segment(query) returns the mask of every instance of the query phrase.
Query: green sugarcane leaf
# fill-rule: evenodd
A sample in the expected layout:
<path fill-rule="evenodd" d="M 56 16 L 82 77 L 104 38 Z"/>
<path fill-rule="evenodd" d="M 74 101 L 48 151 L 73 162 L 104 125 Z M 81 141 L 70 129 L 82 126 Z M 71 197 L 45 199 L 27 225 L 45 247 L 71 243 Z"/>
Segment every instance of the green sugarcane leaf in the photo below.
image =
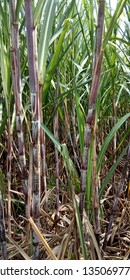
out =
<path fill-rule="evenodd" d="M 34 11 L 34 26 L 36 27 L 39 23 L 41 19 L 41 16 L 43 11 L 44 3 L 45 5 L 45 0 L 41 0 L 43 1 L 39 0 L 37 3 L 37 4 Z"/>
<path fill-rule="evenodd" d="M 20 10 L 23 0 L 18 0 L 16 4 L 16 8 L 15 17 L 15 21 L 17 22 L 19 18 L 19 14 Z"/>
<path fill-rule="evenodd" d="M 119 129 L 124 122 L 130 117 L 130 113 L 127 114 L 120 119 L 112 129 L 109 134 L 105 140 L 104 144 L 102 146 L 98 157 L 97 164 L 97 171 L 98 173 L 100 169 L 102 164 L 102 161 L 108 146 L 110 142 L 114 136 L 115 134 Z"/>
<path fill-rule="evenodd" d="M 43 128 L 45 132 L 52 141 L 62 156 L 64 160 L 64 164 L 66 169 L 66 171 L 69 176 L 70 181 L 73 186 L 76 187 L 77 192 L 79 192 L 80 186 L 80 184 L 77 171 L 73 162 L 69 155 L 69 154 L 66 144 L 62 144 L 62 146 L 59 142 L 48 128 L 43 124 L 41 124 L 42 130 Z"/>
<path fill-rule="evenodd" d="M 56 47 L 55 52 L 50 63 L 45 80 L 44 86 L 43 90 L 44 98 L 46 98 L 46 93 L 49 87 L 52 77 L 57 66 L 59 61 L 59 57 L 62 47 L 63 42 L 67 31 L 70 25 L 70 19 L 67 19 L 65 22 L 64 26 L 62 31 L 58 42 Z"/>
<path fill-rule="evenodd" d="M 67 148 L 66 144 L 62 144 L 61 146 L 62 150 L 61 153 L 64 160 L 64 164 L 68 175 L 69 177 L 70 182 L 72 187 L 73 188 L 75 189 L 76 187 L 76 191 L 79 192 L 80 190 L 80 182 L 79 180 L 77 171 L 73 162 L 69 154 L 68 148 Z"/>
<path fill-rule="evenodd" d="M 100 189 L 99 190 L 99 200 L 100 200 L 103 194 L 104 190 L 105 190 L 108 183 L 110 179 L 114 173 L 118 165 L 123 157 L 126 153 L 129 145 L 127 145 L 127 146 L 122 152 L 115 163 L 114 163 L 109 171 L 109 172 L 105 178 Z"/>
<path fill-rule="evenodd" d="M 59 142 L 52 133 L 46 126 L 47 125 L 41 124 L 42 129 L 43 129 L 50 139 L 51 139 L 55 146 L 58 150 L 61 154 L 61 144 Z"/>
<path fill-rule="evenodd" d="M 108 29 L 103 42 L 103 49 L 105 49 L 108 42 L 111 36 L 112 32 L 112 29 L 113 31 L 115 25 L 116 25 L 118 19 L 122 12 L 125 5 L 127 1 L 128 0 L 120 0 L 117 5 L 115 12 L 112 18 L 111 19 Z"/>
<path fill-rule="evenodd" d="M 78 205 L 75 196 L 73 199 L 73 204 L 74 206 L 76 219 L 78 231 L 79 233 L 80 242 L 82 250 L 82 252 L 84 260 L 88 259 L 87 258 L 86 248 L 84 235 L 83 232 L 83 228 L 80 216 Z"/>
<path fill-rule="evenodd" d="M 1 73 L 3 88 L 4 95 L 6 103 L 6 109 L 8 106 L 9 90 L 9 71 L 10 73 L 9 66 L 9 59 L 7 51 L 5 46 L 4 45 L 2 35 L 0 37 L 0 46 L 1 50 L 0 57 L 0 63 Z"/>
<path fill-rule="evenodd" d="M 71 14 L 72 9 L 75 4 L 75 1 L 71 0 L 70 4 L 69 2 L 66 8 L 65 7 L 65 11 L 63 6 L 63 8 L 60 12 L 59 17 L 60 17 L 59 22 L 56 28 L 55 29 L 56 34 L 60 29 L 61 29 L 64 22 L 68 17 L 69 19 L 70 12 Z"/>
<path fill-rule="evenodd" d="M 49 42 L 51 35 L 52 31 L 52 27 L 54 20 L 55 16 L 56 0 L 50 0 L 46 1 L 44 6 L 43 13 L 44 17 L 43 18 L 43 22 L 40 31 L 40 37 L 38 51 L 38 75 L 39 83 L 42 84 L 43 82 L 46 70 L 46 61 L 48 52 Z"/>
<path fill-rule="evenodd" d="M 8 17 L 9 11 L 8 10 L 8 6 L 7 4 L 5 9 L 5 6 L 3 9 L 1 2 L 3 1 L 0 1 L 0 16 L 1 20 L 0 24 L 1 26 L 0 27 L 2 27 L 2 31 L 0 31 L 1 34 L 4 33 L 8 36 L 9 36 L 9 30 Z"/>
<path fill-rule="evenodd" d="M 80 102 L 77 90 L 76 89 L 76 85 L 75 87 L 75 101 L 76 105 L 77 119 L 78 125 L 79 137 L 80 147 L 81 155 L 83 154 L 84 146 L 84 123 L 85 125 L 83 113 L 80 106 Z"/>

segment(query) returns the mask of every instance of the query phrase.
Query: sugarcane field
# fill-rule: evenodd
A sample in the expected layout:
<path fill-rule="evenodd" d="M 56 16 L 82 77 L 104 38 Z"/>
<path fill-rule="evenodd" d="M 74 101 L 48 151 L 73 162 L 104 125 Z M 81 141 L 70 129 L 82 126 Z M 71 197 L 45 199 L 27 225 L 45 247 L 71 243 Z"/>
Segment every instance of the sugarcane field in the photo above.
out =
<path fill-rule="evenodd" d="M 0 0 L 0 7 L 0 260 L 130 260 L 130 0 Z"/>

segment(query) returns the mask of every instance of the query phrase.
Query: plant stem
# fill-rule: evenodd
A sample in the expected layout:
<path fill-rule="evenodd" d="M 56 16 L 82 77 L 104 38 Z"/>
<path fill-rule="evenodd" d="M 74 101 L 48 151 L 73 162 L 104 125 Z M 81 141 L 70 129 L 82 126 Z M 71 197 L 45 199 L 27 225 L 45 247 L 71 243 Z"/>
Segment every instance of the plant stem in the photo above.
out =
<path fill-rule="evenodd" d="M 104 19 L 105 1 L 99 1 L 98 18 L 98 22 L 96 40 L 96 48 L 94 60 L 94 67 L 92 81 L 90 95 L 89 99 L 88 114 L 87 116 L 85 129 L 84 136 L 84 150 L 82 158 L 81 175 L 81 187 L 80 200 L 79 207 L 81 218 L 82 219 L 83 214 L 84 202 L 86 191 L 86 181 L 87 171 L 88 153 L 91 142 L 91 138 L 92 136 L 95 119 L 95 112 L 96 102 L 98 94 L 98 91 L 101 73 L 101 69 L 103 56 L 103 52 L 101 50 L 104 21 Z"/>
<path fill-rule="evenodd" d="M 33 167 L 32 192 L 32 213 L 34 220 L 34 221 L 38 227 L 40 222 L 39 218 L 40 208 L 40 201 L 41 179 L 41 173 L 40 168 L 41 166 L 40 161 L 41 163 L 40 143 L 40 112 L 39 95 L 38 78 L 38 74 L 37 51 L 37 32 L 36 28 L 34 28 L 33 18 L 32 5 L 32 0 L 25 0 L 25 12 L 26 22 L 27 36 L 28 54 L 29 76 L 30 89 L 31 97 L 32 121 L 32 146 L 33 144 L 32 150 L 33 158 L 32 163 L 33 161 Z M 33 247 L 34 259 L 38 259 L 39 257 L 39 239 L 34 230 L 33 233 Z"/>
<path fill-rule="evenodd" d="M 10 15 L 11 21 L 10 19 L 11 31 L 11 52 L 12 62 L 11 67 L 12 65 L 12 71 L 13 87 L 15 100 L 16 118 L 16 126 L 18 142 L 18 148 L 20 164 L 20 169 L 23 185 L 23 190 L 25 195 L 26 215 L 27 213 L 27 208 L 28 184 L 28 173 L 26 163 L 25 149 L 23 131 L 23 115 L 22 102 L 21 81 L 20 65 L 19 44 L 19 38 L 18 23 L 15 21 L 16 5 L 15 1 L 11 0 L 10 1 Z"/>

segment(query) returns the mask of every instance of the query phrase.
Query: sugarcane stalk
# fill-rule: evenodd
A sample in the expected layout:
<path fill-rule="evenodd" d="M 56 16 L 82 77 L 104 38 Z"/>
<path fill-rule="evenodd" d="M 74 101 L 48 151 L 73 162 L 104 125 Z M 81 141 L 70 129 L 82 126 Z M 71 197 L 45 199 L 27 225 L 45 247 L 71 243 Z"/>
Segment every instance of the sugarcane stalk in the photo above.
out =
<path fill-rule="evenodd" d="M 94 118 L 93 133 L 92 131 L 93 137 L 93 159 L 92 178 L 92 196 L 93 216 L 93 222 L 95 235 L 99 246 L 100 244 L 100 233 L 101 229 L 100 222 L 100 211 L 98 195 L 99 183 L 97 171 L 96 161 L 97 162 L 96 148 L 97 142 L 96 144 L 97 125 L 97 116 L 95 112 L 94 114 Z M 101 50 L 103 33 L 104 23 L 105 2 L 106 1 L 99 1 L 98 12 L 98 16 L 96 34 L 95 49 L 94 53 L 93 68 L 92 66 L 93 71 L 93 75 L 95 70 L 97 60 L 100 54 Z"/>
<path fill-rule="evenodd" d="M 28 56 L 29 76 L 29 80 L 31 99 L 32 121 L 32 152 L 33 156 L 32 160 L 33 164 L 32 170 L 33 168 L 32 189 L 32 213 L 35 224 L 39 227 L 40 221 L 39 217 L 40 209 L 40 198 L 41 182 L 40 161 L 41 163 L 40 142 L 40 108 L 38 80 L 38 74 L 37 51 L 37 31 L 35 27 L 34 26 L 33 14 L 32 9 L 32 0 L 25 0 L 25 14 L 26 22 L 27 38 Z M 32 232 L 33 240 L 33 258 L 35 259 L 39 259 L 39 239 L 35 231 Z"/>
<path fill-rule="evenodd" d="M 79 209 L 82 220 L 83 213 L 84 203 L 86 191 L 86 183 L 87 169 L 88 157 L 88 153 L 92 138 L 95 119 L 95 112 L 96 102 L 98 94 L 99 82 L 100 82 L 101 70 L 103 55 L 103 51 L 101 50 L 103 33 L 104 19 L 105 1 L 101 0 L 99 1 L 98 12 L 98 22 L 96 36 L 96 44 L 95 48 L 96 50 L 95 52 L 93 66 L 94 64 L 93 71 L 92 82 L 89 100 L 88 113 L 86 121 L 86 123 L 84 135 L 84 149 L 82 158 L 81 173 L 81 189 L 80 198 Z"/>
<path fill-rule="evenodd" d="M 92 197 L 93 215 L 93 221 L 94 231 L 97 241 L 98 245 L 100 245 L 100 235 L 101 231 L 100 218 L 100 210 L 98 194 L 99 188 L 99 181 L 97 171 L 97 167 L 96 162 L 97 162 L 96 145 L 96 136 L 97 122 L 97 118 L 95 115 L 95 121 L 93 133 L 93 159 L 92 176 Z M 97 254 L 96 255 L 97 257 Z"/>
<path fill-rule="evenodd" d="M 22 101 L 21 80 L 20 62 L 19 45 L 19 35 L 18 24 L 15 19 L 16 7 L 16 1 L 12 0 L 10 0 L 10 15 L 11 35 L 11 56 L 12 62 L 11 64 L 12 72 L 13 88 L 15 100 L 16 120 L 16 128 L 18 140 L 18 149 L 20 166 L 20 170 L 23 188 L 23 193 L 24 191 L 25 196 L 26 214 L 27 212 L 27 206 L 28 186 L 28 174 L 26 162 L 25 148 L 23 132 L 23 116 Z"/>

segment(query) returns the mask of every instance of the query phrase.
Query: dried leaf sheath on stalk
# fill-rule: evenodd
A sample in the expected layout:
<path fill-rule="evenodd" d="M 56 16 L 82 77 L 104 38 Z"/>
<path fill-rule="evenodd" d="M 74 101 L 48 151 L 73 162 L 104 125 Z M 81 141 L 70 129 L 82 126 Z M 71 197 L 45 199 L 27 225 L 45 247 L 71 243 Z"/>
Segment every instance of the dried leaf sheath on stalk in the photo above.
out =
<path fill-rule="evenodd" d="M 37 32 L 36 28 L 34 28 L 33 16 L 32 7 L 32 1 L 30 0 L 25 0 L 25 11 L 26 23 L 27 35 L 28 57 L 29 75 L 29 79 L 31 98 L 32 121 L 32 152 L 33 156 L 32 160 L 33 168 L 32 166 L 33 173 L 32 184 L 32 213 L 34 220 L 34 221 L 38 227 L 39 227 L 40 220 L 39 222 L 40 199 L 40 191 L 41 185 L 40 187 L 41 180 L 40 163 L 41 159 L 40 154 L 40 111 L 39 106 L 40 108 L 39 99 L 38 76 L 37 50 Z M 39 240 L 37 235 L 33 230 L 33 255 L 34 259 L 38 259 L 39 257 Z"/>

